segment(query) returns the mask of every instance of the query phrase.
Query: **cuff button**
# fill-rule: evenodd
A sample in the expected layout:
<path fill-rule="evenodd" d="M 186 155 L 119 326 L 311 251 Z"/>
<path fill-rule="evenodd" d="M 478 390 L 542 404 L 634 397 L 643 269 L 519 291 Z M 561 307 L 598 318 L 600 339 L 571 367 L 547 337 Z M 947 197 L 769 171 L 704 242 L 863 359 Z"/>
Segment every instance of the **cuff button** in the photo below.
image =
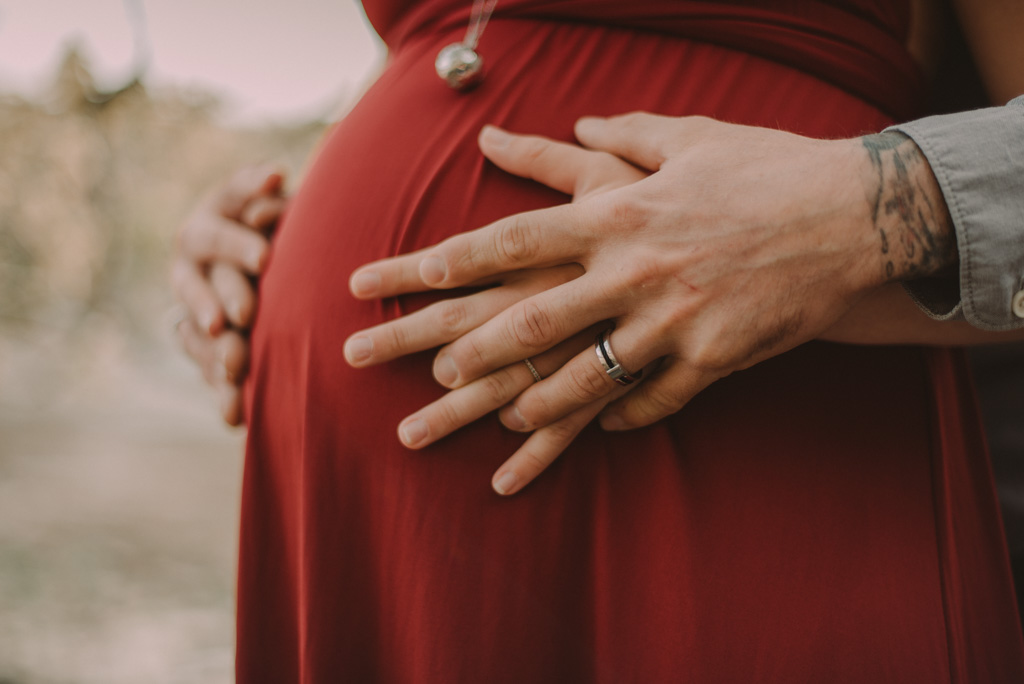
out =
<path fill-rule="evenodd" d="M 1015 294 L 1012 300 L 1012 310 L 1015 316 L 1024 319 L 1024 289 Z"/>

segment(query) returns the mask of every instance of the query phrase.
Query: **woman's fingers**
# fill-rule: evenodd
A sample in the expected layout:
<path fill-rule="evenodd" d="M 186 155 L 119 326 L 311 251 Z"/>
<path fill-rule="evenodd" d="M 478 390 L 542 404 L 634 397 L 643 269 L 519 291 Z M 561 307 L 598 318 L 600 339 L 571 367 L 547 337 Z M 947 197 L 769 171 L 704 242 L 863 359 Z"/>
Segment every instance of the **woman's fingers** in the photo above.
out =
<path fill-rule="evenodd" d="M 258 196 L 247 203 L 240 215 L 240 222 L 249 227 L 265 235 L 271 234 L 277 222 L 285 210 L 288 200 L 280 196 Z"/>
<path fill-rule="evenodd" d="M 596 280 L 588 273 L 573 280 L 518 302 L 440 350 L 434 362 L 434 378 L 447 388 L 459 387 L 496 369 L 523 358 L 532 357 L 552 347 L 559 342 L 600 321 L 617 317 L 623 310 L 622 293 L 609 288 L 610 282 Z"/>
<path fill-rule="evenodd" d="M 679 148 L 681 132 L 686 132 L 689 120 L 700 121 L 699 116 L 682 119 L 640 112 L 611 117 L 585 117 L 578 120 L 575 126 L 575 133 L 579 141 L 588 148 L 605 151 L 653 172 L 658 170 L 670 155 L 671 151 Z"/>
<path fill-rule="evenodd" d="M 225 325 L 225 315 L 216 292 L 195 263 L 189 260 L 177 258 L 172 265 L 171 278 L 172 288 L 179 301 L 183 303 L 190 315 L 190 319 L 207 335 L 213 335 L 219 333 Z"/>
<path fill-rule="evenodd" d="M 238 385 L 242 383 L 248 370 L 249 352 L 248 341 L 236 331 L 228 330 L 214 337 L 204 333 L 191 318 L 186 318 L 178 324 L 177 331 L 186 352 L 199 366 L 207 383 L 215 387 L 223 383 Z"/>
<path fill-rule="evenodd" d="M 543 472 L 562 453 L 608 402 L 628 391 L 630 388 L 620 388 L 604 399 L 583 407 L 563 418 L 534 432 L 527 440 L 492 476 L 492 486 L 497 493 L 507 496 L 516 493 Z"/>
<path fill-rule="evenodd" d="M 229 426 L 237 426 L 245 424 L 244 405 L 242 393 L 240 386 L 229 383 L 221 383 L 218 388 L 219 406 L 222 418 Z"/>
<path fill-rule="evenodd" d="M 500 412 L 501 421 L 508 428 L 519 431 L 532 431 L 551 424 L 595 402 L 604 401 L 618 389 L 623 386 L 611 377 L 597 353 L 595 335 L 590 337 L 588 346 L 558 369 L 552 376 L 526 390 Z M 645 366 L 657 359 L 659 351 L 651 348 L 649 338 L 635 326 L 628 323 L 614 330 L 605 343 L 609 349 L 614 339 L 613 355 L 623 370 L 634 377 L 640 377 Z"/>
<path fill-rule="evenodd" d="M 668 357 L 658 366 L 650 371 L 633 392 L 613 403 L 602 413 L 600 420 L 602 428 L 613 431 L 633 429 L 648 425 L 679 411 L 696 395 L 715 381 L 721 378 L 722 374 L 700 369 L 680 359 Z"/>
<path fill-rule="evenodd" d="M 422 448 L 508 403 L 517 395 L 536 381 L 529 368 L 522 360 L 511 364 L 458 389 L 454 390 L 403 420 L 399 427 L 398 433 L 401 441 L 409 448 Z M 589 330 L 568 340 L 548 351 L 531 359 L 534 368 L 542 378 L 552 374 L 584 346 L 589 336 Z"/>
<path fill-rule="evenodd" d="M 215 262 L 209 269 L 209 282 L 230 323 L 237 328 L 248 329 L 251 325 L 256 305 L 256 294 L 250 279 L 235 266 L 222 262 Z"/>
<path fill-rule="evenodd" d="M 281 194 L 284 178 L 283 172 L 278 165 L 270 163 L 242 167 L 211 196 L 211 206 L 219 214 L 232 218 L 239 218 L 249 202 L 254 198 L 260 196 L 275 196 Z"/>
<path fill-rule="evenodd" d="M 573 202 L 579 202 L 589 195 L 630 184 L 644 178 L 646 174 L 611 154 L 585 149 L 575 144 L 559 142 L 540 136 L 512 134 L 494 126 L 485 126 L 479 137 L 480 150 L 495 164 L 509 173 L 535 180 L 554 189 L 573 196 Z"/>
<path fill-rule="evenodd" d="M 269 243 L 263 235 L 233 220 L 201 208 L 188 219 L 179 234 L 179 252 L 197 263 L 206 263 L 221 261 L 237 265 L 250 274 L 259 274 L 263 269 L 269 249 Z"/>
<path fill-rule="evenodd" d="M 510 277 L 503 285 L 459 298 L 443 300 L 413 313 L 354 334 L 344 344 L 345 359 L 354 367 L 363 367 L 380 363 L 411 353 L 428 349 L 450 342 L 482 324 L 508 307 L 528 297 L 574 279 L 582 273 L 581 267 L 575 265 L 523 272 Z"/>
<path fill-rule="evenodd" d="M 492 282 L 497 275 L 528 268 L 540 268 L 576 262 L 580 244 L 573 236 L 584 214 L 570 211 L 570 204 L 511 216 L 477 230 L 455 236 L 433 246 L 412 253 L 367 264 L 354 271 L 350 279 L 350 290 L 355 297 L 362 299 L 378 298 L 431 289 L 446 289 Z"/>

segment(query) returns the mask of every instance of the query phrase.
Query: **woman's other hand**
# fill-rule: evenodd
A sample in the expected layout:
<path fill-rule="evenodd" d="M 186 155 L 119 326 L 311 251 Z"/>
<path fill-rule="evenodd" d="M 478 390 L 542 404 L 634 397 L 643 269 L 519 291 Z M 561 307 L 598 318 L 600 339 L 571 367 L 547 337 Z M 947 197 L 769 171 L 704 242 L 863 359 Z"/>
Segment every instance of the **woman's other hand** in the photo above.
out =
<path fill-rule="evenodd" d="M 187 313 L 176 327 L 186 352 L 201 368 L 205 379 L 219 394 L 222 418 L 231 426 L 245 423 L 240 389 L 248 367 L 249 343 L 247 333 L 256 309 L 256 293 L 252 280 L 263 271 L 269 248 L 268 238 L 284 208 L 286 200 L 282 195 L 283 175 L 274 165 L 261 165 L 241 169 L 230 180 L 203 199 L 178 231 L 171 275 L 173 290 Z"/>

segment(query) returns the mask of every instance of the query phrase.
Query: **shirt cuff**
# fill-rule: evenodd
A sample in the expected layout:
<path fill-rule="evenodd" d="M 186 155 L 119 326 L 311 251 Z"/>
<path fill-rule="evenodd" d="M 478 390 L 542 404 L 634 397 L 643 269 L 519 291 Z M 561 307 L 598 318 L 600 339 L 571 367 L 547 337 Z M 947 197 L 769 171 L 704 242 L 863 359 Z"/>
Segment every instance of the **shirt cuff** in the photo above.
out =
<path fill-rule="evenodd" d="M 1005 106 L 931 117 L 890 127 L 912 138 L 928 160 L 941 189 L 952 217 L 959 253 L 959 278 L 927 278 L 904 283 L 910 295 L 930 317 L 940 320 L 963 319 L 977 328 L 988 330 L 1005 330 L 1024 327 L 1024 99 L 1022 95 Z"/>

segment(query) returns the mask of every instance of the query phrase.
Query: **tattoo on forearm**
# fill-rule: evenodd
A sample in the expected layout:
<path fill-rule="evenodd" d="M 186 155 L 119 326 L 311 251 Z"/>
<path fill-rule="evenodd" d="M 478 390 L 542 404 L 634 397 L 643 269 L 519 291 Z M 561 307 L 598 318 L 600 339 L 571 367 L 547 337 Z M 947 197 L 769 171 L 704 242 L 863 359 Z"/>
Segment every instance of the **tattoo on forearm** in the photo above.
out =
<path fill-rule="evenodd" d="M 886 132 L 861 138 L 871 161 L 876 180 L 872 208 L 873 223 L 880 236 L 882 261 L 887 280 L 906 280 L 933 275 L 957 262 L 956 240 L 951 220 L 939 187 L 926 160 L 917 146 L 909 137 L 897 132 Z"/>

